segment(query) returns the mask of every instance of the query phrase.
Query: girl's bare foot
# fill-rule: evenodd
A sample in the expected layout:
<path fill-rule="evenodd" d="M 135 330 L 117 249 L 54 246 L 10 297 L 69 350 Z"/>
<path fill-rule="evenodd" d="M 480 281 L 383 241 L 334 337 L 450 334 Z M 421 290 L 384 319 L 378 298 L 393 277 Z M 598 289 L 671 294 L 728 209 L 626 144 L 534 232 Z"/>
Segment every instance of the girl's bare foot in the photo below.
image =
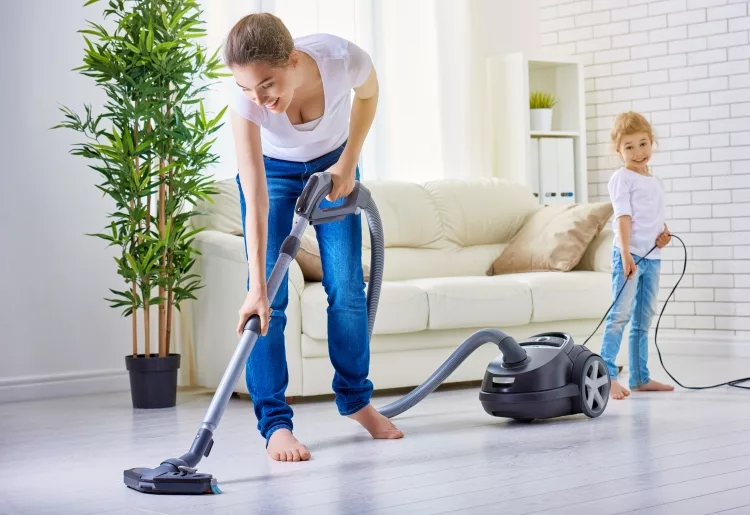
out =
<path fill-rule="evenodd" d="M 295 438 L 290 430 L 286 429 L 279 429 L 272 434 L 268 442 L 267 448 L 267 452 L 270 457 L 277 461 L 305 461 L 310 459 L 310 453 L 308 449 Z"/>
<path fill-rule="evenodd" d="M 403 433 L 386 417 L 381 415 L 370 403 L 364 408 L 348 417 L 360 423 L 371 435 L 374 439 L 397 439 L 403 437 Z"/>
<path fill-rule="evenodd" d="M 653 380 L 649 380 L 649 382 L 639 387 L 632 389 L 635 391 L 673 391 L 675 386 L 663 384 Z"/>
<path fill-rule="evenodd" d="M 610 388 L 610 397 L 617 400 L 622 400 L 630 395 L 630 391 L 625 388 L 621 385 L 616 380 L 612 380 Z"/>

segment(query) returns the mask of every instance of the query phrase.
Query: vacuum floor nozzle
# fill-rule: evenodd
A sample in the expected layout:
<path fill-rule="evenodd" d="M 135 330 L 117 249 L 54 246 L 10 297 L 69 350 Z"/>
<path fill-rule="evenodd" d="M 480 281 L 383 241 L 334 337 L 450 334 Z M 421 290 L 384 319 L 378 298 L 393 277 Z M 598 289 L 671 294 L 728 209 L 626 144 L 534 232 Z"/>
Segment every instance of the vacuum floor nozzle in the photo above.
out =
<path fill-rule="evenodd" d="M 124 471 L 124 481 L 127 486 L 139 492 L 157 494 L 201 495 L 206 494 L 221 494 L 216 480 L 211 474 L 199 473 L 192 470 L 175 470 L 171 467 L 167 468 L 162 465 L 158 469 L 144 468 L 133 468 Z"/>

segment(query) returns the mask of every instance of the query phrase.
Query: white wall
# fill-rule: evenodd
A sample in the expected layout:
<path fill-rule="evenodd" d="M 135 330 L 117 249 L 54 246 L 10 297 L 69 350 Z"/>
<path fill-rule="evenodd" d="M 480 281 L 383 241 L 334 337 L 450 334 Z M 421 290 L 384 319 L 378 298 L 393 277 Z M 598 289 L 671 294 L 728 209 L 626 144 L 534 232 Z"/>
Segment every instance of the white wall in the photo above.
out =
<path fill-rule="evenodd" d="M 607 181 L 618 163 L 608 146 L 608 131 L 616 114 L 629 109 L 640 111 L 653 122 L 660 144 L 653 160 L 655 174 L 663 178 L 668 192 L 668 224 L 688 245 L 688 269 L 660 327 L 675 327 L 681 332 L 710 336 L 750 336 L 750 9 L 748 0 L 676 0 L 662 1 L 624 0 L 541 0 L 542 43 L 562 53 L 579 55 L 586 64 L 586 76 L 590 189 L 592 201 L 607 200 Z M 682 270 L 682 248 L 677 240 L 667 249 L 662 292 L 663 301 Z"/>
<path fill-rule="evenodd" d="M 522 51 L 532 51 L 541 47 L 540 36 L 541 25 L 540 8 L 540 0 L 481 0 L 481 21 L 483 26 L 485 43 L 485 55 L 510 53 Z"/>
<path fill-rule="evenodd" d="M 81 63 L 83 39 L 76 31 L 84 27 L 84 17 L 99 22 L 100 6 L 84 9 L 79 1 L 52 2 L 45 0 L 0 3 L 0 47 L 3 76 L 0 86 L 2 105 L 2 201 L 0 205 L 0 266 L 3 288 L 0 297 L 0 401 L 43 392 L 53 394 L 75 390 L 125 388 L 124 357 L 130 348 L 129 323 L 103 301 L 110 287 L 120 287 L 114 263 L 104 241 L 83 234 L 100 231 L 110 206 L 93 185 L 99 176 L 87 167 L 83 160 L 67 154 L 78 136 L 69 131 L 49 129 L 61 120 L 58 103 L 81 109 L 83 102 L 102 103 L 102 97 L 91 80 L 70 70 Z"/>

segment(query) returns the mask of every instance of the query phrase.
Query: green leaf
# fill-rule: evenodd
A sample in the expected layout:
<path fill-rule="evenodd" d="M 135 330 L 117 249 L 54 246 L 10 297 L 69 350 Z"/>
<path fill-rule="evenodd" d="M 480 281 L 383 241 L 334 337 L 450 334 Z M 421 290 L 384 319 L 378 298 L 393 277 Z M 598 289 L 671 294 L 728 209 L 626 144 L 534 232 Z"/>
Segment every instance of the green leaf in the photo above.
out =
<path fill-rule="evenodd" d="M 138 264 L 135 259 L 130 253 L 126 253 L 125 256 L 132 269 L 139 275 L 141 274 Z"/>
<path fill-rule="evenodd" d="M 189 6 L 175 14 L 171 22 L 168 26 L 170 30 L 174 30 L 182 17 L 190 10 L 192 9 L 192 6 Z M 167 25 L 166 22 L 165 20 L 165 25 Z"/>
<path fill-rule="evenodd" d="M 137 47 L 130 43 L 126 41 L 123 41 L 124 45 L 134 53 L 136 54 L 140 54 L 141 52 L 141 50 Z"/>
<path fill-rule="evenodd" d="M 148 33 L 146 44 L 146 48 L 149 53 L 152 52 L 154 41 L 154 31 L 153 24 L 152 20 L 149 20 L 149 24 Z"/>

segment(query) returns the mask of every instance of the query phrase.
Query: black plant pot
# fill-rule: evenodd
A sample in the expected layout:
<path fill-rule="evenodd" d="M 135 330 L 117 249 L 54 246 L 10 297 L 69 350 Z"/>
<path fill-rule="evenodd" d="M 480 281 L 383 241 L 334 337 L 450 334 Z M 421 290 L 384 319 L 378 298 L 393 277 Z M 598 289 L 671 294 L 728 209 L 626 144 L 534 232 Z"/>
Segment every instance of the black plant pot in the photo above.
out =
<path fill-rule="evenodd" d="M 171 354 L 166 357 L 161 358 L 156 354 L 152 354 L 147 359 L 144 354 L 139 354 L 136 359 L 131 355 L 126 356 L 126 367 L 129 372 L 132 402 L 134 408 L 141 409 L 153 409 L 174 407 L 176 404 L 177 376 L 180 365 L 180 354 Z"/>

